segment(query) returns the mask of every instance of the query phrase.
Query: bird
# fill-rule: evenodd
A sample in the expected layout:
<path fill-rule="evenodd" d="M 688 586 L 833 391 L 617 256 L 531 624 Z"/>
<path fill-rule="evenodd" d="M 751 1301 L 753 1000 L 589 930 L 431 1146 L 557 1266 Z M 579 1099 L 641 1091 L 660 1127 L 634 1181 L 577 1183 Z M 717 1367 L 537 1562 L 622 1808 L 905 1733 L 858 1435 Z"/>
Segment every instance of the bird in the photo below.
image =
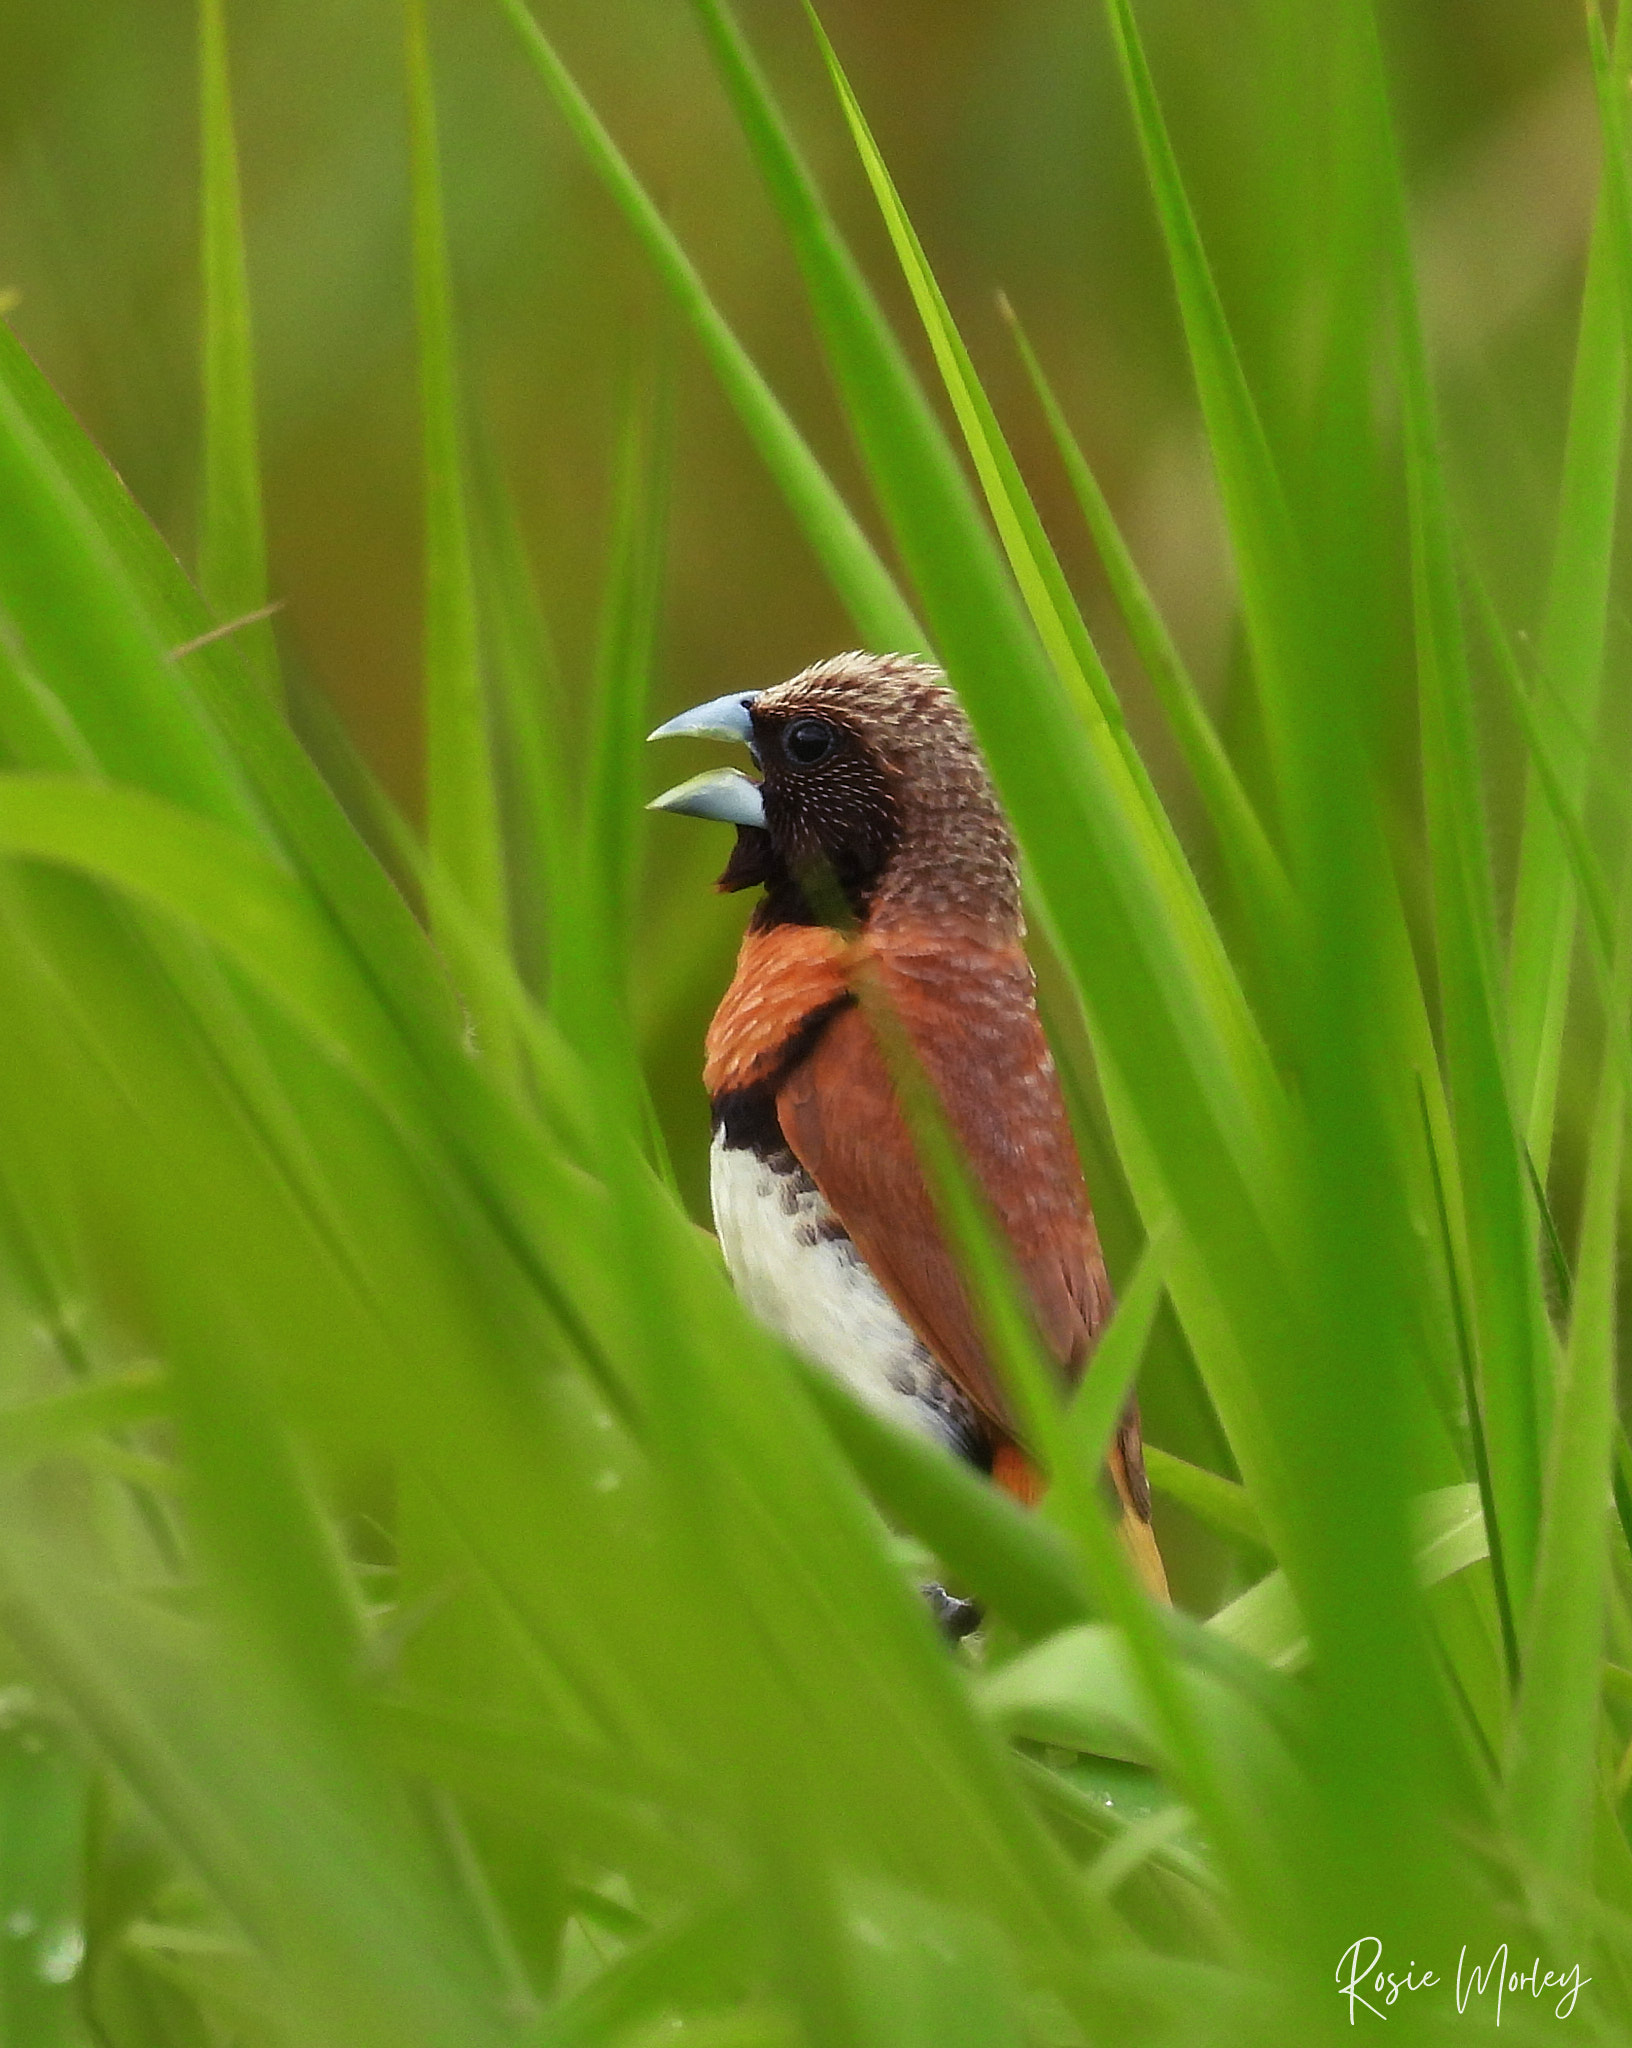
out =
<path fill-rule="evenodd" d="M 1045 1490 L 992 1360 L 918 1158 L 877 1019 L 884 1008 L 934 1091 L 1022 1285 L 1041 1341 L 1068 1385 L 1081 1374 L 1112 1309 L 1112 1292 L 1058 1075 L 1038 1015 L 1013 835 L 966 715 L 940 668 L 916 656 L 851 652 L 818 663 L 777 686 L 719 696 L 659 725 L 650 739 L 707 737 L 746 745 L 760 777 L 715 768 L 659 795 L 648 808 L 732 824 L 738 835 L 717 889 L 760 889 L 729 985 L 707 1031 L 703 1080 L 711 1106 L 710 1194 L 716 1231 L 735 1290 L 755 1317 L 877 1411 L 945 1446 L 1026 1506 Z M 1126 1545 L 1146 1590 L 1166 1602 L 1166 1575 L 1153 1533 L 1137 1403 L 1130 1398 L 1107 1455 Z M 979 1610 L 926 1587 L 951 1633 L 963 1633 Z"/>

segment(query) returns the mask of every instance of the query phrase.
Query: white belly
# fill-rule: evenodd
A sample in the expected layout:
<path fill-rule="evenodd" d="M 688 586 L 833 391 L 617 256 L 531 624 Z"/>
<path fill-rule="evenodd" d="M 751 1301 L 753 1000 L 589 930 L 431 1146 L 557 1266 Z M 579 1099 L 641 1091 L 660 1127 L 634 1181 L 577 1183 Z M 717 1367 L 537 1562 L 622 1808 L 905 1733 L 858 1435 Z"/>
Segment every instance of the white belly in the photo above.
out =
<path fill-rule="evenodd" d="M 893 1304 L 836 1220 L 826 1200 L 788 1152 L 762 1158 L 748 1147 L 726 1148 L 717 1132 L 711 1152 L 711 1197 L 716 1229 L 735 1287 L 753 1315 L 805 1356 L 834 1374 L 873 1408 L 967 1455 L 974 1455 L 980 1438 L 974 1413 Z"/>

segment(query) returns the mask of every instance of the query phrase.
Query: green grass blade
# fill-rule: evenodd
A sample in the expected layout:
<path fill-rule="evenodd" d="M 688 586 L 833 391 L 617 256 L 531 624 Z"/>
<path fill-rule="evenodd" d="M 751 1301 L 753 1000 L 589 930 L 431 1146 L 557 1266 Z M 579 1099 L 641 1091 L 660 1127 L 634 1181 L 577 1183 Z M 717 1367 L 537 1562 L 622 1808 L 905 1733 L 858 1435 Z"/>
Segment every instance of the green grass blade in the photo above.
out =
<path fill-rule="evenodd" d="M 1099 1624 L 1067 1630 L 984 1673 L 977 1692 L 984 1712 L 1030 1740 L 1073 1747 L 1082 1752 L 1148 1766 L 1158 1760 L 1165 1740 L 1161 1725 L 1140 1696 L 1136 1668 L 1125 1644 L 1112 1628 Z M 1246 1691 L 1270 1717 L 1283 1718 L 1289 1700 L 1277 1683 L 1221 1648 L 1225 1631 L 1192 1628 L 1183 1632 L 1198 1638 L 1208 1661 L 1197 1661 L 1185 1675 L 1196 1710 L 1221 1729 L 1229 1709 Z"/>
<path fill-rule="evenodd" d="M 1592 1123 L 1573 1308 L 1552 1434 L 1541 1546 L 1525 1638 L 1524 1677 L 1511 1732 L 1505 1787 L 1505 1808 L 1514 1835 L 1548 1876 L 1566 1888 L 1586 1883 L 1591 1865 L 1591 1826 L 1609 1567 L 1609 1484 L 1617 1436 L 1615 1407 L 1617 1267 L 1627 1095 L 1623 1065 L 1612 1045 L 1605 1048 Z M 1622 886 L 1621 932 L 1614 984 L 1618 1016 L 1632 1004 L 1632 872 Z"/>
<path fill-rule="evenodd" d="M 583 794 L 573 808 L 575 883 L 562 897 L 552 929 L 551 1014 L 580 1055 L 615 1119 L 636 1120 L 656 1132 L 630 1022 L 639 857 L 647 825 L 640 801 L 666 550 L 672 423 L 666 368 L 653 354 L 631 380 L 618 456 L 613 525 L 585 741 L 587 757 Z"/>
<path fill-rule="evenodd" d="M 652 671 L 656 656 L 665 562 L 672 444 L 671 400 L 663 365 L 654 361 L 629 399 L 619 459 L 615 517 L 590 717 L 589 778 L 584 797 L 581 858 L 595 869 L 604 893 L 608 925 L 603 942 L 622 959 L 632 950 L 634 905 L 643 822 L 639 803 Z"/>
<path fill-rule="evenodd" d="M 1351 871 L 1376 866 L 1377 821 L 1354 816 L 1355 844 L 1335 854 L 1327 842 L 1344 810 L 1338 798 L 1392 673 L 1374 635 L 1387 576 L 1378 554 L 1377 450 L 1370 428 L 1369 366 L 1358 363 L 1373 328 L 1370 220 L 1392 139 L 1372 130 L 1353 73 L 1358 18 L 1333 16 L 1328 30 L 1293 10 L 1264 26 L 1259 51 L 1270 71 L 1265 100 L 1299 86 L 1282 141 L 1292 155 L 1283 177 L 1298 193 L 1326 191 L 1325 217 L 1304 221 L 1313 238 L 1295 251 L 1268 241 L 1258 253 L 1280 270 L 1297 329 L 1308 318 L 1310 346 L 1295 350 L 1296 422 L 1280 419 L 1284 445 L 1272 445 L 1223 304 L 1163 112 L 1131 0 L 1107 0 L 1107 11 L 1178 303 L 1238 575 L 1242 615 L 1294 886 L 1303 897 L 1304 927 L 1288 957 L 1295 963 L 1313 950 L 1308 919 L 1361 917 L 1378 925 L 1379 1040 L 1397 1084 L 1377 1112 L 1388 1124 L 1389 1173 L 1404 1163 L 1414 1217 L 1395 1220 L 1412 1237 L 1431 1212 L 1431 1177 L 1408 1075 L 1424 1074 L 1435 1135 L 1444 1138 L 1449 1126 L 1421 983 L 1395 876 L 1377 873 L 1374 904 L 1356 887 L 1345 904 L 1312 904 L 1306 865 L 1329 855 Z M 1441 1373 L 1448 1362 L 1426 1338 L 1435 1319 L 1412 1270 L 1400 1270 L 1400 1313 L 1421 1328 L 1414 1347 Z M 1339 679 L 1353 694 L 1346 756 L 1309 718 L 1310 706 L 1331 701 Z M 1325 77 L 1326 105 L 1317 115 L 1305 89 Z M 1371 791 L 1356 788 L 1357 808 L 1371 809 Z"/>
<path fill-rule="evenodd" d="M 876 1034 L 936 1205 L 938 1219 L 967 1279 L 985 1350 L 996 1362 L 1025 1446 L 1049 1481 L 1048 1516 L 1070 1541 L 1096 1605 L 1122 1635 L 1172 1773 L 1208 1827 L 1221 1859 L 1253 1908 L 1264 1909 L 1262 1850 L 1253 1841 L 1240 1786 L 1195 1710 L 1159 1610 L 1137 1578 L 1098 1494 L 1098 1457 L 1086 1464 L 1078 1453 L 1097 1441 L 1103 1398 L 1087 1392 L 1074 1416 L 1062 1399 L 1057 1373 L 1043 1351 L 1016 1273 L 972 1179 L 950 1120 L 901 1025 L 890 1010 L 887 986 L 858 976 L 858 993 Z M 1119 1412 L 1159 1294 L 1160 1265 L 1150 1260 L 1124 1338 L 1112 1349 L 1104 1406 L 1110 1410 L 1106 1437 Z M 1095 1377 L 1091 1360 L 1084 1385 Z"/>
<path fill-rule="evenodd" d="M 1024 1997 L 1012 1953 L 975 1917 L 954 1915 L 898 1887 L 850 1885 L 841 1902 L 848 1998 L 846 2040 L 858 2048 L 1025 2048 Z"/>
<path fill-rule="evenodd" d="M 1279 1668 L 1291 1668 L 1307 1662 L 1309 1645 L 1286 1574 L 1276 1570 L 1211 1617 L 1206 1628 Z M 1442 1489 L 1421 1498 L 1415 1505 L 1415 1569 L 1422 1584 L 1429 1587 L 1470 1568 L 1487 1556 L 1486 1530 L 1476 1488 L 1465 1485 Z"/>
<path fill-rule="evenodd" d="M 1470 572 L 1470 581 L 1480 609 L 1486 635 L 1525 744 L 1535 784 L 1547 806 L 1566 861 L 1576 904 L 1587 911 L 1585 933 L 1611 1043 L 1619 1047 L 1632 1086 L 1632 1020 L 1617 1008 L 1614 997 L 1615 913 L 1611 893 L 1576 804 L 1572 802 L 1551 726 L 1538 711 L 1513 648 L 1482 578 Z M 1555 1274 L 1561 1304 L 1568 1310 L 1571 1281 L 1558 1241 L 1556 1224 L 1532 1162 L 1532 1192 Z M 1618 821 L 1624 832 L 1628 821 L 1625 813 Z"/>
<path fill-rule="evenodd" d="M 492 685 L 496 750 L 506 776 L 515 953 L 526 983 L 536 989 L 546 984 L 552 933 L 560 907 L 570 899 L 576 792 L 568 761 L 565 702 L 559 659 L 530 562 L 513 495 L 492 438 L 475 419 L 471 432 L 472 542 L 486 666 Z"/>
<path fill-rule="evenodd" d="M 85 1437 L 149 1420 L 167 1411 L 168 1403 L 162 1376 L 152 1367 L 111 1375 L 83 1385 L 0 1409 L 0 1468 L 27 1464 L 72 1446 Z"/>
<path fill-rule="evenodd" d="M 884 563 L 716 306 L 700 276 L 522 0 L 496 0 L 517 31 L 533 65 L 696 335 L 726 394 L 785 497 L 803 533 L 868 643 L 880 648 L 914 651 L 926 647 L 924 635 Z"/>
<path fill-rule="evenodd" d="M 598 880 L 598 898 L 603 905 L 598 970 L 607 990 L 605 1051 L 615 1051 L 649 1152 L 671 1193 L 676 1180 L 631 1027 L 632 989 L 630 968 L 640 950 L 636 915 L 645 819 L 639 800 L 642 754 L 657 662 L 667 553 L 673 454 L 673 395 L 666 347 L 661 333 L 652 343 L 652 358 L 631 398 L 621 456 L 617 519 L 596 667 L 590 770 L 584 805 L 582 859 Z"/>
<path fill-rule="evenodd" d="M 1088 1370 L 1073 1394 L 1061 1423 L 1060 1446 L 1062 1453 L 1088 1474 L 1099 1471 L 1135 1381 L 1167 1284 L 1168 1240 L 1165 1234 L 1147 1244 L 1120 1297 L 1115 1314 L 1096 1343 Z"/>
<path fill-rule="evenodd" d="M 504 1068 L 513 1058 L 506 1027 L 437 903 L 443 887 L 466 906 L 478 929 L 503 949 L 508 943 L 507 887 L 487 688 L 482 664 L 435 107 L 423 0 L 407 0 L 407 40 L 413 182 L 415 289 L 419 328 L 421 416 L 425 467 L 424 675 L 425 679 L 427 838 L 432 870 L 431 925 L 472 1010 L 479 1041 Z"/>
<path fill-rule="evenodd" d="M 175 660 L 168 655 L 209 628 L 210 618 L 165 545 L 7 329 L 0 325 L 0 561 L 8 571 L 0 596 L 12 632 L 0 652 L 0 742 L 12 766 L 51 772 L 98 772 L 215 820 L 294 863 L 401 1023 L 437 1038 L 458 1016 L 445 977 L 415 921 L 264 694 L 253 689 L 232 635 Z"/>
<path fill-rule="evenodd" d="M 1632 217 L 1628 213 L 1623 94 L 1611 81 L 1624 77 L 1632 39 L 1632 12 L 1620 10 L 1613 57 L 1605 47 L 1596 8 L 1588 8 L 1603 130 L 1605 169 L 1581 306 L 1553 554 L 1538 647 L 1538 669 L 1547 697 L 1556 704 L 1562 788 L 1575 807 L 1587 789 L 1608 628 L 1626 387 L 1624 310 L 1632 300 Z M 1527 787 L 1509 953 L 1513 1089 L 1530 1155 L 1545 1182 L 1551 1151 L 1576 917 L 1571 875 L 1547 793 L 1533 767 Z"/>
<path fill-rule="evenodd" d="M 1262 1548 L 1267 1546 L 1262 1524 L 1245 1489 L 1237 1483 L 1192 1464 L 1148 1443 L 1145 1447 L 1147 1474 L 1152 1490 L 1180 1504 L 1214 1528 Z"/>
<path fill-rule="evenodd" d="M 864 1484 L 884 1508 L 943 1561 L 958 1584 L 995 1609 L 1024 1640 L 1034 1640 L 1089 1617 L 1088 1599 L 1068 1549 L 1039 1520 L 1022 1512 L 977 1475 L 930 1444 L 875 1415 L 823 1369 L 807 1365 L 800 1370 L 808 1395 Z"/>
<path fill-rule="evenodd" d="M 1474 1333 L 1463 1269 L 1453 1237 L 1452 1221 L 1436 1144 L 1430 1128 L 1427 1141 L 1434 1170 L 1436 1205 L 1444 1261 L 1452 1293 L 1452 1309 L 1471 1449 L 1490 1548 L 1493 1579 L 1509 1685 L 1516 1688 L 1520 1670 L 1520 1653 L 1512 1594 L 1505 1563 L 1476 1363 Z M 1423 1093 L 1423 1121 L 1428 1126 L 1426 1089 Z"/>
<path fill-rule="evenodd" d="M 212 621 L 178 567 L 7 328 L 0 326 L 0 526 L 6 563 L 14 570 L 3 593 L 10 634 L 0 658 L 6 681 L 1 739 L 10 762 L 29 767 L 82 770 L 93 762 L 105 772 L 242 827 L 256 817 L 244 765 L 190 685 L 194 671 L 220 674 L 241 696 L 248 688 L 232 639 L 213 644 L 184 664 L 166 661 L 167 650 L 207 629 Z M 90 687 L 85 679 L 114 673 L 123 679 L 119 690 Z"/>
<path fill-rule="evenodd" d="M 910 421 L 915 466 L 934 477 L 934 488 L 958 523 L 967 560 L 978 562 L 990 596 L 1008 590 L 940 430 L 878 306 L 821 199 L 724 0 L 696 0 L 699 18 L 767 184 L 795 245 L 863 451 L 898 528 L 906 514 L 906 468 L 901 459 L 902 425 Z M 1163 808 L 1127 733 L 1113 687 L 1091 641 L 1016 465 L 831 45 L 812 15 L 813 27 L 949 393 L 1017 586 L 1052 666 L 1090 729 L 1103 729 L 1122 756 L 1131 830 L 1146 839 L 1145 858 L 1160 875 L 1198 953 L 1206 953 L 1211 924 Z M 1215 945 L 1210 969 L 1227 984 L 1231 975 Z M 894 404 L 879 406 L 879 392 L 890 392 Z"/>
<path fill-rule="evenodd" d="M 1001 542 L 1007 564 L 1047 658 L 1090 728 L 1102 722 L 1119 749 L 1142 812 L 1139 821 L 1162 849 L 1151 862 L 1162 867 L 1175 897 L 1189 895 L 1191 915 L 1204 927 L 1208 920 L 1171 824 L 1130 737 L 1110 679 L 1091 640 L 1030 496 L 861 110 L 815 13 L 807 9 L 840 104 L 934 354 Z M 784 207 L 795 235 L 807 216 L 808 270 L 840 361 L 849 363 L 853 384 L 886 369 L 900 394 L 918 393 L 892 335 L 825 217 L 790 142 L 781 142 L 774 159 L 762 134 L 759 148 L 774 192 L 797 182 L 801 198 L 785 197 Z M 770 111 L 739 38 L 731 36 L 738 101 L 747 122 L 763 127 Z M 699 0 L 716 40 L 731 31 L 722 0 Z M 918 397 L 920 446 L 938 446 L 933 417 Z"/>
<path fill-rule="evenodd" d="M 280 1003 L 317 1044 L 350 1066 L 387 1100 L 400 1091 L 406 1070 L 401 1054 L 372 1013 L 367 993 L 334 943 L 333 934 L 286 869 L 245 840 L 213 823 L 133 790 L 58 777 L 5 775 L 0 776 L 0 852 L 69 867 L 103 880 L 207 937 Z"/>
<path fill-rule="evenodd" d="M 1483 1386 L 1483 1408 L 1503 1557 L 1517 1611 L 1524 1612 L 1534 1569 L 1551 1370 L 1526 1176 L 1506 1080 L 1506 1049 L 1501 1024 L 1493 877 L 1455 562 L 1454 538 L 1427 365 L 1400 226 L 1397 256 L 1401 379 L 1411 528 L 1424 786 L 1439 968 L 1448 1093 L 1453 1109 L 1473 1280 L 1474 1332 Z"/>
<path fill-rule="evenodd" d="M 1282 473 L 1301 562 L 1276 596 L 1290 667 L 1262 685 L 1270 752 L 1285 754 L 1280 784 L 1302 920 L 1296 982 L 1286 1018 L 1305 1139 L 1296 1223 L 1298 1282 L 1310 1299 L 1308 1356 L 1277 1352 L 1275 1396 L 1301 1514 L 1289 1543 L 1267 1513 L 1264 1522 L 1304 1616 L 1317 1669 L 1345 1676 L 1311 1690 L 1309 1744 L 1318 1818 L 1297 1845 L 1310 1860 L 1284 1936 L 1325 1977 L 1355 1922 L 1375 1927 L 1381 1940 L 1436 1938 L 1445 1895 L 1444 1818 L 1461 1791 L 1442 1766 L 1455 1750 L 1410 1552 L 1411 1459 L 1423 1458 L 1417 1485 L 1464 1477 L 1424 1377 L 1455 1366 L 1433 1314 L 1413 1179 L 1421 1138 L 1411 1086 L 1410 958 L 1382 807 L 1383 715 L 1391 680 L 1377 635 L 1380 439 L 1376 409 L 1377 349 L 1385 334 L 1388 244 L 1379 196 L 1393 161 L 1364 0 L 1346 0 L 1320 17 L 1279 13 L 1255 50 L 1283 92 L 1294 73 L 1309 90 L 1308 124 L 1287 139 L 1293 205 L 1319 192 L 1320 240 L 1298 244 L 1297 303 L 1311 323 L 1300 345 L 1297 417 L 1280 416 Z M 1292 251 L 1276 240 L 1254 250 L 1292 286 Z"/>
<path fill-rule="evenodd" d="M 893 466 L 885 458 L 887 414 L 859 402 L 861 386 L 880 382 L 892 392 L 895 414 L 911 416 L 915 440 L 952 476 L 953 464 L 907 361 L 806 168 L 725 0 L 696 0 L 695 11 L 763 176 L 799 255 L 852 418 L 875 480 L 887 494 L 893 485 Z M 1111 684 L 1086 633 L 1010 457 L 857 106 L 818 21 L 811 22 L 935 352 L 1018 582 L 1044 645 L 1087 718 L 1103 720 L 1116 733 L 1155 818 L 1166 821 L 1129 743 Z"/>
<path fill-rule="evenodd" d="M 1252 651 L 1273 764 L 1283 785 L 1289 771 L 1287 701 L 1303 666 L 1306 598 L 1296 538 L 1281 478 L 1240 360 L 1171 141 L 1131 1 L 1106 0 L 1110 26 L 1176 291 L 1195 381 L 1240 577 L 1242 611 Z"/>
<path fill-rule="evenodd" d="M 204 404 L 203 409 L 203 489 L 200 515 L 199 586 L 207 603 L 221 624 L 249 619 L 268 605 L 267 566 L 254 378 L 254 353 L 223 0 L 199 0 Z M 241 657 L 276 700 L 282 695 L 271 626 L 258 619 L 238 629 Z"/>
<path fill-rule="evenodd" d="M 1294 911 L 1285 872 L 1118 526 L 1111 509 L 1019 319 L 1004 300 L 1005 314 L 1078 504 L 1089 527 L 1128 632 L 1203 801 L 1242 900 L 1283 948 L 1290 946 Z"/>

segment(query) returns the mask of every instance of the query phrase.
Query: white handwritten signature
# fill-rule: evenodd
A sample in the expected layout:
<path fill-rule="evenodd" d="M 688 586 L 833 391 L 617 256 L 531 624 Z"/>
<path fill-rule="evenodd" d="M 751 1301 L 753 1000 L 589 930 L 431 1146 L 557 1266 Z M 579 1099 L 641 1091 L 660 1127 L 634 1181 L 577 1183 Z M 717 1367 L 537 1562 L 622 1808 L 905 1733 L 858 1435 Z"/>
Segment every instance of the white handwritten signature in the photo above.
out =
<path fill-rule="evenodd" d="M 1512 1967 L 1508 1944 L 1502 1943 L 1483 1967 L 1469 1961 L 1465 1943 L 1458 1958 L 1455 1986 L 1456 2010 L 1461 2015 L 1474 1995 L 1482 2000 L 1495 1991 L 1496 2025 L 1500 2025 L 1504 1997 L 1527 1991 L 1534 2000 L 1556 1989 L 1555 2016 L 1569 2018 L 1582 1988 L 1591 1981 L 1576 1963 L 1565 1971 L 1543 1970 L 1538 1956 L 1527 1969 Z M 1403 1972 L 1383 1966 L 1383 1944 L 1377 1936 L 1363 1936 L 1346 1950 L 1335 1972 L 1339 1996 L 1348 2000 L 1350 2025 L 1359 2007 L 1383 2020 L 1403 1992 L 1416 1992 L 1441 1984 L 1442 1979 L 1431 1967 L 1419 1969 L 1414 1957 Z"/>

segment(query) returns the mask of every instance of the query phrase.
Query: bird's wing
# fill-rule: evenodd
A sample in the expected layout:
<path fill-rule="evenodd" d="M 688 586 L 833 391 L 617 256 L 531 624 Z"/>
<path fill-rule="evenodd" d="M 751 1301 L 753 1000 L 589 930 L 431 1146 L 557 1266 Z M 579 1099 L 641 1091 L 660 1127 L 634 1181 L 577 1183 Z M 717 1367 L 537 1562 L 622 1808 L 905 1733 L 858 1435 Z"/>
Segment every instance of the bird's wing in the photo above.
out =
<path fill-rule="evenodd" d="M 1027 1286 L 1041 1337 L 1065 1373 L 1074 1378 L 1110 1308 L 1109 1289 L 1059 1085 L 1035 1011 L 1030 970 L 1018 946 L 979 953 L 926 940 L 876 950 L 879 983 L 936 1090 Z M 1010 1409 L 981 1341 L 956 1263 L 946 1244 L 871 1022 L 862 1007 L 837 1013 L 777 1091 L 778 1118 L 786 1140 L 901 1313 L 1002 1438 L 1015 1435 Z"/>
<path fill-rule="evenodd" d="M 936 1090 L 1028 1289 L 1040 1335 L 1067 1377 L 1075 1379 L 1111 1309 L 1109 1285 L 1064 1103 L 1035 1009 L 1030 969 L 1018 947 L 975 957 L 941 942 L 906 945 L 898 939 L 888 946 L 868 945 L 877 982 Z M 994 1478 L 1024 1502 L 1036 1499 L 1041 1481 L 1018 1444 L 1008 1404 L 982 1344 L 960 1275 L 942 1233 L 867 1010 L 838 1008 L 780 1084 L 775 1103 L 783 1135 L 886 1292 L 951 1377 L 995 1428 Z M 1122 1505 L 1121 1535 L 1144 1586 L 1160 1602 L 1170 1598 L 1163 1563 L 1153 1535 L 1137 1405 L 1130 1399 L 1106 1459 Z"/>

